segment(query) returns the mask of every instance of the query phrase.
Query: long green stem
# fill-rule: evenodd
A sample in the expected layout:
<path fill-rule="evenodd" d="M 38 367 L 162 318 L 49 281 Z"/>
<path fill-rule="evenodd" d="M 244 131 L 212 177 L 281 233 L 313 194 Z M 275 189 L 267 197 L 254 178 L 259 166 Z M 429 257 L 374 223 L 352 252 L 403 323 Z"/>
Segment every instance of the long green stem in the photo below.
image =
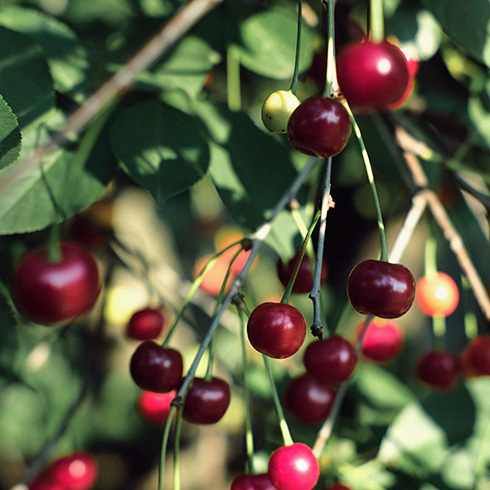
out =
<path fill-rule="evenodd" d="M 173 420 L 177 411 L 177 407 L 171 406 L 169 413 L 164 430 L 162 441 L 162 445 L 160 455 L 160 460 L 158 476 L 158 490 L 163 490 L 164 486 L 165 464 L 168 444 L 171 426 L 172 426 Z"/>
<path fill-rule="evenodd" d="M 324 3 L 327 9 L 327 51 L 326 74 L 326 83 L 324 89 L 323 95 L 327 97 L 335 96 L 339 91 L 336 68 L 335 49 L 335 0 L 330 0 Z"/>
<path fill-rule="evenodd" d="M 384 38 L 384 21 L 383 4 L 383 0 L 370 0 L 370 17 L 369 24 L 370 37 L 372 41 L 377 42 L 381 42 Z"/>
<path fill-rule="evenodd" d="M 283 440 L 284 445 L 289 445 L 293 444 L 293 440 L 290 433 L 288 425 L 286 421 L 280 400 L 275 383 L 273 375 L 272 370 L 268 356 L 264 355 L 263 354 L 263 358 L 270 385 L 274 403 L 279 422 L 279 424 Z"/>
<path fill-rule="evenodd" d="M 241 92 L 240 69 L 240 56 L 238 51 L 235 47 L 231 46 L 227 50 L 227 94 L 228 108 L 232 111 L 239 111 L 241 108 Z"/>
<path fill-rule="evenodd" d="M 386 233 L 381 208 L 377 191 L 374 179 L 374 176 L 369 156 L 361 132 L 360 128 L 348 104 L 344 102 L 344 105 L 349 114 L 350 120 L 361 149 L 361 154 L 364 162 L 369 184 L 372 192 L 375 208 L 380 239 L 380 243 L 381 251 L 380 260 L 388 261 L 388 253 Z"/>
<path fill-rule="evenodd" d="M 289 89 L 294 95 L 296 92 L 299 75 L 300 63 L 301 41 L 302 19 L 302 8 L 303 0 L 298 0 L 298 8 L 297 31 L 296 48 L 294 68 L 291 84 Z"/>
<path fill-rule="evenodd" d="M 173 485 L 174 490 L 180 490 L 181 486 L 180 467 L 180 446 L 182 423 L 182 407 L 180 407 L 178 412 L 178 416 L 176 422 L 175 431 L 174 454 L 174 462 L 173 467 L 174 473 L 173 477 L 174 487 Z"/>

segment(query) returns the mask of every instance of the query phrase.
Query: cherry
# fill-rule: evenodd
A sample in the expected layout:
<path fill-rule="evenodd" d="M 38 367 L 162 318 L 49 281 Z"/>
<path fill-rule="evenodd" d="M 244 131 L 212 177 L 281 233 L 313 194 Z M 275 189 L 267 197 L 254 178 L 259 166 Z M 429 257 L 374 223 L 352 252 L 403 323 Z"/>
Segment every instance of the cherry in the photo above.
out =
<path fill-rule="evenodd" d="M 332 387 L 324 383 L 320 383 L 307 373 L 290 380 L 286 388 L 285 397 L 285 407 L 287 411 L 303 422 L 309 424 L 315 424 L 325 420 L 330 412 L 336 393 Z"/>
<path fill-rule="evenodd" d="M 460 366 L 458 358 L 450 352 L 439 350 L 430 350 L 422 355 L 419 359 L 416 366 L 416 375 L 419 380 L 426 385 L 437 390 L 446 391 L 452 389 L 458 380 L 460 373 Z"/>
<path fill-rule="evenodd" d="M 351 488 L 341 483 L 336 483 L 334 484 L 329 486 L 322 489 L 323 490 L 351 490 Z"/>
<path fill-rule="evenodd" d="M 147 307 L 134 312 L 128 323 L 126 331 L 127 336 L 133 339 L 140 340 L 151 340 L 156 338 L 162 333 L 164 325 L 164 317 L 161 308 Z"/>
<path fill-rule="evenodd" d="M 166 393 L 176 388 L 180 383 L 182 379 L 183 363 L 181 354 L 176 350 L 164 347 L 151 340 L 147 340 L 142 342 L 136 349 L 131 358 L 130 363 L 130 372 L 133 379 L 138 386 L 145 390 L 160 393 Z"/>
<path fill-rule="evenodd" d="M 387 106 L 390 109 L 394 109 L 399 107 L 405 103 L 409 99 L 412 94 L 414 90 L 416 76 L 419 68 L 419 60 L 411 56 L 410 56 L 402 49 L 402 53 L 405 57 L 406 62 L 409 75 L 409 80 L 405 91 L 401 98 L 397 101 Z"/>
<path fill-rule="evenodd" d="M 406 58 L 402 51 L 396 46 L 387 41 L 377 42 L 366 39 L 354 42 L 342 49 L 337 59 L 337 74 L 340 87 L 351 108 L 361 111 L 379 110 L 399 101 L 405 93 L 409 82 L 409 73 Z"/>
<path fill-rule="evenodd" d="M 61 484 L 65 490 L 88 490 L 94 485 L 98 474 L 98 467 L 95 458 L 88 452 L 81 451 L 67 455 L 56 460 L 51 464 L 48 470 L 51 478 Z"/>
<path fill-rule="evenodd" d="M 303 257 L 291 292 L 297 294 L 310 293 L 313 287 L 313 274 L 309 257 L 305 254 Z M 279 260 L 278 259 L 277 266 L 278 276 L 280 281 L 284 287 L 287 287 L 299 256 L 299 251 L 286 264 Z M 327 277 L 327 270 L 326 265 L 322 262 L 321 279 L 321 284 L 323 284 Z"/>
<path fill-rule="evenodd" d="M 378 260 L 365 260 L 356 265 L 351 272 L 348 279 L 347 290 L 351 304 L 359 313 L 372 315 L 384 318 L 397 318 L 406 313 L 412 305 L 415 295 L 415 280 L 411 272 L 405 266 Z"/>
<path fill-rule="evenodd" d="M 490 376 L 490 336 L 481 334 L 473 338 L 460 355 L 463 372 L 466 376 Z"/>
<path fill-rule="evenodd" d="M 230 403 L 231 395 L 230 388 L 227 382 L 218 377 L 214 377 L 209 380 L 202 378 L 195 378 L 191 386 L 186 395 L 183 408 L 183 417 L 186 421 L 197 424 L 213 424 L 219 421 L 223 417 L 227 410 Z"/>
<path fill-rule="evenodd" d="M 454 280 L 448 274 L 439 271 L 432 275 L 422 277 L 418 280 L 416 294 L 416 300 L 418 305 L 423 312 L 430 316 L 445 317 L 454 312 L 459 302 L 459 290 Z"/>
<path fill-rule="evenodd" d="M 137 408 L 140 415 L 143 420 L 152 425 L 159 426 L 165 425 L 169 415 L 171 407 L 171 403 L 176 395 L 176 389 L 166 393 L 156 393 L 149 391 L 143 390 L 140 394 L 137 401 Z"/>
<path fill-rule="evenodd" d="M 402 328 L 396 323 L 392 321 L 382 321 L 378 319 L 373 319 L 369 324 L 364 334 L 361 347 L 361 351 L 364 356 L 372 361 L 381 362 L 385 362 L 390 361 L 397 357 L 403 345 L 404 336 Z M 364 328 L 364 321 L 357 327 L 357 339 L 360 336 Z"/>
<path fill-rule="evenodd" d="M 349 140 L 351 128 L 350 118 L 346 110 L 340 102 L 328 97 L 317 95 L 308 98 L 297 107 L 291 115 L 288 125 L 288 134 L 290 142 L 295 149 L 305 154 L 325 158 L 333 156 L 341 152 Z"/>
<path fill-rule="evenodd" d="M 28 486 L 28 490 L 65 490 L 65 488 L 62 484 L 55 480 L 47 473 L 42 473 L 34 478 Z"/>
<path fill-rule="evenodd" d="M 91 254 L 78 244 L 71 242 L 62 242 L 60 246 L 61 258 L 57 261 L 51 260 L 45 246 L 34 249 L 21 257 L 15 269 L 12 282 L 13 296 L 20 309 L 33 321 L 47 325 L 54 325 L 73 321 L 88 312 L 94 305 L 99 295 L 100 285 L 98 268 L 95 260 Z"/>
<path fill-rule="evenodd" d="M 269 131 L 273 132 L 286 133 L 289 119 L 292 113 L 300 103 L 299 99 L 289 90 L 279 90 L 272 93 L 267 97 L 262 106 L 261 115 L 263 124 Z"/>
<path fill-rule="evenodd" d="M 306 348 L 304 354 L 303 363 L 307 371 L 317 380 L 324 383 L 340 383 L 348 379 L 352 374 L 357 363 L 357 355 L 354 346 L 345 338 L 339 335 L 332 335 L 325 339 L 311 342 Z"/>
<path fill-rule="evenodd" d="M 258 351 L 273 358 L 286 358 L 296 353 L 303 344 L 306 334 L 306 320 L 300 311 L 291 305 L 282 303 L 265 302 L 256 307 L 252 312 L 249 318 L 247 326 L 247 332 L 249 340 L 252 346 Z"/>
<path fill-rule="evenodd" d="M 279 490 L 311 490 L 317 483 L 319 476 L 319 464 L 311 449 L 306 444 L 300 443 L 293 443 L 293 444 L 280 447 L 272 453 L 269 460 L 268 473 L 270 479 L 273 485 Z"/>
<path fill-rule="evenodd" d="M 271 482 L 267 473 L 253 474 L 241 473 L 236 476 L 233 480 L 231 486 L 231 490 L 276 490 L 276 488 Z"/>

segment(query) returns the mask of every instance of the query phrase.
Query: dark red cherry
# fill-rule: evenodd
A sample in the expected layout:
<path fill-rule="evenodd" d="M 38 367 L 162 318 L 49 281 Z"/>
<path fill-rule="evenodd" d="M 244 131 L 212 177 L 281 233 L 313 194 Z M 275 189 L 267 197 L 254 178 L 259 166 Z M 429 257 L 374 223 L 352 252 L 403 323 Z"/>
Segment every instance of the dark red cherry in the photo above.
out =
<path fill-rule="evenodd" d="M 164 317 L 161 308 L 147 307 L 134 312 L 129 321 L 127 326 L 126 333 L 128 337 L 138 340 L 151 340 L 157 338 L 162 333 L 164 325 Z"/>
<path fill-rule="evenodd" d="M 294 284 L 292 288 L 292 293 L 300 294 L 309 293 L 311 292 L 313 285 L 313 273 L 310 260 L 308 256 L 304 255 L 301 262 Z M 290 279 L 291 278 L 299 256 L 298 252 L 287 263 L 283 263 L 281 260 L 278 260 L 277 265 L 278 276 L 280 281 L 284 287 L 287 287 Z M 321 284 L 323 284 L 327 277 L 327 269 L 325 263 L 322 264 L 321 279 Z"/>
<path fill-rule="evenodd" d="M 325 158 L 333 156 L 341 152 L 346 145 L 349 139 L 351 128 L 350 118 L 346 110 L 340 102 L 331 98 L 318 95 L 308 98 L 297 107 L 291 115 L 288 124 L 288 134 L 290 142 L 295 149 L 305 154 Z"/>
<path fill-rule="evenodd" d="M 339 335 L 332 335 L 325 339 L 311 342 L 306 348 L 304 353 L 303 362 L 306 369 L 314 378 L 323 383 L 340 383 L 348 379 L 352 374 L 357 363 L 357 355 L 354 346 L 345 338 Z"/>
<path fill-rule="evenodd" d="M 227 411 L 231 398 L 230 388 L 227 382 L 218 377 L 214 377 L 209 380 L 202 378 L 195 378 L 185 398 L 183 410 L 183 417 L 186 421 L 197 424 L 213 424 L 219 421 Z"/>
<path fill-rule="evenodd" d="M 319 382 L 307 373 L 306 373 L 291 380 L 286 387 L 285 396 L 285 407 L 287 411 L 306 424 L 316 424 L 325 420 L 330 412 L 333 403 L 335 398 L 336 392 L 332 386 Z"/>
<path fill-rule="evenodd" d="M 271 482 L 267 473 L 256 474 L 240 473 L 233 479 L 230 490 L 276 490 L 276 488 Z"/>
<path fill-rule="evenodd" d="M 342 49 L 337 59 L 337 72 L 339 84 L 342 92 L 352 109 L 366 112 L 372 110 L 379 110 L 399 101 L 405 94 L 409 81 L 409 74 L 406 57 L 398 47 L 386 41 L 376 42 L 366 39 L 360 42 L 354 42 Z"/>
<path fill-rule="evenodd" d="M 319 476 L 319 464 L 311 449 L 306 444 L 300 443 L 293 443 L 293 444 L 281 447 L 275 450 L 271 455 L 269 460 L 268 473 L 270 479 L 274 486 L 279 490 L 311 490 L 317 483 Z"/>
<path fill-rule="evenodd" d="M 446 391 L 452 389 L 458 380 L 460 375 L 460 366 L 458 358 L 450 352 L 439 350 L 432 350 L 423 354 L 419 359 L 416 366 L 416 375 L 419 381 L 432 388 L 439 390 Z"/>
<path fill-rule="evenodd" d="M 32 250 L 22 257 L 19 261 L 14 272 L 12 287 L 15 301 L 22 311 L 33 321 L 47 325 L 53 325 L 65 323 L 75 320 L 89 311 L 94 305 L 99 295 L 100 285 L 98 267 L 94 258 L 89 252 L 79 245 L 73 242 L 61 242 L 60 247 L 60 260 L 53 260 L 49 257 L 47 247 L 40 247 Z"/>
<path fill-rule="evenodd" d="M 347 286 L 347 291 L 351 304 L 359 313 L 372 315 L 384 318 L 396 318 L 401 316 L 409 310 L 413 303 L 415 295 L 415 280 L 411 272 L 405 266 L 378 260 L 365 260 L 354 267 L 349 276 Z"/>
<path fill-rule="evenodd" d="M 473 338 L 463 351 L 461 357 L 462 368 L 465 376 L 490 376 L 490 336 L 481 334 Z"/>
<path fill-rule="evenodd" d="M 160 393 L 166 393 L 176 388 L 180 383 L 182 379 L 183 365 L 182 356 L 178 351 L 171 348 L 166 348 L 151 340 L 148 340 L 141 343 L 137 348 L 133 354 L 130 361 L 130 372 L 133 379 L 138 386 L 144 390 Z"/>
<path fill-rule="evenodd" d="M 252 346 L 258 351 L 273 358 L 286 358 L 296 353 L 303 344 L 306 334 L 306 320 L 300 311 L 294 307 L 288 304 L 280 303 L 267 302 L 259 305 L 252 311 L 247 324 L 247 332 L 249 340 Z"/>

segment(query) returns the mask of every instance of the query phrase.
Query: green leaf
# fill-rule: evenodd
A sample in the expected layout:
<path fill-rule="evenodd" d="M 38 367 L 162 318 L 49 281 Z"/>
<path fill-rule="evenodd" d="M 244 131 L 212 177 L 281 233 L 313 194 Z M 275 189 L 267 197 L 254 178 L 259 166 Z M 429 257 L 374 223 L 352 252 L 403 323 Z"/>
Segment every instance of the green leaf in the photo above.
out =
<path fill-rule="evenodd" d="M 83 100 L 87 87 L 89 65 L 87 53 L 74 32 L 65 24 L 54 18 L 32 9 L 11 6 L 0 8 L 0 25 L 29 36 L 40 45 L 47 59 L 56 90 L 72 97 L 79 102 Z"/>
<path fill-rule="evenodd" d="M 124 109 L 117 117 L 112 127 L 111 142 L 114 152 L 124 170 L 139 184 L 151 192 L 158 205 L 162 205 L 167 199 L 190 188 L 194 184 L 206 173 L 209 162 L 209 151 L 205 140 L 199 131 L 200 121 L 193 117 L 164 104 L 152 101 L 139 103 Z"/>
<path fill-rule="evenodd" d="M 488 37 L 490 18 L 490 3 L 486 0 L 468 0 L 464 2 L 464 6 L 459 0 L 422 0 L 423 5 L 432 12 L 441 25 L 444 31 L 471 56 L 490 67 L 490 45 L 488 42 Z"/>
<path fill-rule="evenodd" d="M 226 106 L 214 104 L 200 100 L 195 106 L 205 122 L 211 134 L 210 148 L 211 154 L 210 175 L 224 204 L 238 223 L 248 229 L 253 230 L 260 226 L 296 177 L 297 173 L 291 162 L 289 148 L 274 136 L 258 128 L 247 114 L 229 111 Z"/>
<path fill-rule="evenodd" d="M 105 138 L 99 138 L 101 147 L 97 146 L 83 169 L 73 178 L 71 167 L 75 157 L 75 150 L 57 150 L 46 156 L 40 164 L 29 165 L 24 157 L 31 155 L 36 148 L 47 141 L 51 132 L 60 128 L 64 121 L 64 117 L 54 109 L 40 121 L 38 126 L 29 128 L 23 135 L 23 147 L 19 161 L 0 171 L 0 234 L 24 233 L 43 229 L 74 214 L 91 203 L 102 193 L 113 174 L 115 163 L 102 149 Z"/>
<path fill-rule="evenodd" d="M 15 161 L 19 156 L 21 145 L 21 135 L 18 126 L 18 122 L 16 117 L 9 106 L 4 99 L 0 95 L 0 169 L 6 167 Z"/>
<path fill-rule="evenodd" d="M 51 109 L 55 104 L 55 93 L 53 87 L 53 83 L 48 66 L 41 47 L 28 36 L 0 27 L 0 92 L 16 115 L 21 129 Z"/>
<path fill-rule="evenodd" d="M 154 70 L 141 73 L 137 75 L 136 82 L 140 88 L 147 86 L 151 88 L 157 88 L 160 90 L 182 90 L 195 97 L 201 92 L 209 72 L 220 59 L 218 54 L 204 41 L 200 38 L 193 36 L 189 36 L 184 38 L 164 61 L 156 66 Z"/>
<path fill-rule="evenodd" d="M 292 76 L 296 51 L 297 23 L 297 14 L 295 9 L 282 6 L 275 6 L 267 10 L 262 11 L 248 17 L 239 24 L 239 40 L 233 45 L 239 55 L 240 62 L 248 69 L 263 76 L 275 79 L 286 79 Z M 303 23 L 302 30 L 300 61 L 300 71 L 306 70 L 311 64 L 315 46 L 315 35 L 313 30 Z"/>

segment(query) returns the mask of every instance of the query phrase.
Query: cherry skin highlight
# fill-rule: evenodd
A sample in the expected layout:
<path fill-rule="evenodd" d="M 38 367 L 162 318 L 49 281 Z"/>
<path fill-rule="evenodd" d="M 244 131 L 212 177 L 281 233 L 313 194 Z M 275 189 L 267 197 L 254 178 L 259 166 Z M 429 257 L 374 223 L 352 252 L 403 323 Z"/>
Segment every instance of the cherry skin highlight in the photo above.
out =
<path fill-rule="evenodd" d="M 256 350 L 270 357 L 279 359 L 289 357 L 297 352 L 302 345 L 306 335 L 306 320 L 300 311 L 291 305 L 282 303 L 265 302 L 259 305 L 252 311 L 247 324 L 247 332 L 250 343 Z"/>
<path fill-rule="evenodd" d="M 322 96 L 312 96 L 300 104 L 291 115 L 287 130 L 289 139 L 293 147 L 297 150 L 308 155 L 326 158 L 333 156 L 341 152 L 346 145 L 350 137 L 351 125 L 349 115 L 341 103 L 334 99 Z"/>
<path fill-rule="evenodd" d="M 231 399 L 231 394 L 229 385 L 223 380 L 217 377 L 213 377 L 212 379 L 208 380 L 201 378 L 195 378 L 185 398 L 183 410 L 183 417 L 186 421 L 197 424 L 212 424 L 216 423 L 223 417 L 227 410 Z"/>
<path fill-rule="evenodd" d="M 411 272 L 405 266 L 378 260 L 365 260 L 356 265 L 349 275 L 347 287 L 348 296 L 352 305 L 359 313 L 392 319 L 404 315 L 412 306 L 415 296 L 415 280 Z"/>
<path fill-rule="evenodd" d="M 274 486 L 279 490 L 311 490 L 317 483 L 319 476 L 319 464 L 311 449 L 306 444 L 300 443 L 293 443 L 293 444 L 281 447 L 275 450 L 271 455 L 269 460 L 268 473 L 270 479 Z"/>
<path fill-rule="evenodd" d="M 339 335 L 332 335 L 326 339 L 313 341 L 306 347 L 303 358 L 303 363 L 307 371 L 316 379 L 320 382 L 333 384 L 340 383 L 349 379 L 353 372 L 357 363 L 357 355 L 354 346 L 345 338 Z"/>
<path fill-rule="evenodd" d="M 133 379 L 138 386 L 144 390 L 160 393 L 165 393 L 173 390 L 179 385 L 182 379 L 183 363 L 181 354 L 176 350 L 169 348 L 165 348 L 150 339 L 141 343 L 134 352 L 130 361 L 130 372 Z"/>
<path fill-rule="evenodd" d="M 363 112 L 385 109 L 391 104 L 398 102 L 405 95 L 409 81 L 409 74 L 406 57 L 398 47 L 386 41 L 376 42 L 367 39 L 349 44 L 341 51 L 337 59 L 337 72 L 340 88 L 351 108 Z"/>
<path fill-rule="evenodd" d="M 19 261 L 14 272 L 12 283 L 13 296 L 20 309 L 34 322 L 47 325 L 56 325 L 70 322 L 75 320 L 92 309 L 99 295 L 100 289 L 100 281 L 98 267 L 92 255 L 81 246 L 73 242 L 62 242 L 60 246 L 61 258 L 57 261 L 50 260 L 46 246 L 40 247 L 32 250 L 22 257 Z"/>

